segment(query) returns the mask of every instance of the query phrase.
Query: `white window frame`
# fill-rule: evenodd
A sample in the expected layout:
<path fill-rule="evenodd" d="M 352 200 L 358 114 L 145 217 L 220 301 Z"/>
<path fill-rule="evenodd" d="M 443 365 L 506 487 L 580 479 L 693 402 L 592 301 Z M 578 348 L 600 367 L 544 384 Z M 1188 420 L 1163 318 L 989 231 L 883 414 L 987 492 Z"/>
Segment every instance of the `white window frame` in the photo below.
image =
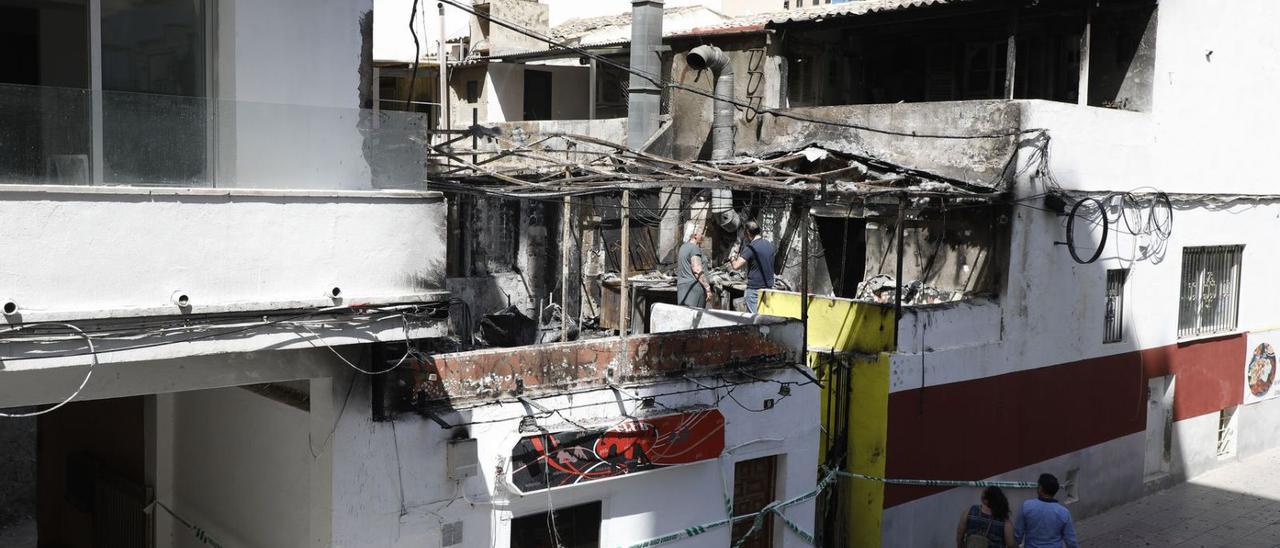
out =
<path fill-rule="evenodd" d="M 103 102 L 103 88 L 102 0 L 87 0 L 88 20 L 90 112 L 90 183 L 95 186 L 104 185 L 105 161 Z M 205 170 L 207 186 L 217 187 L 218 137 L 216 122 L 217 100 L 217 64 L 219 0 L 205 0 L 201 14 L 203 27 L 204 99 L 208 101 L 206 112 L 206 151 Z"/>

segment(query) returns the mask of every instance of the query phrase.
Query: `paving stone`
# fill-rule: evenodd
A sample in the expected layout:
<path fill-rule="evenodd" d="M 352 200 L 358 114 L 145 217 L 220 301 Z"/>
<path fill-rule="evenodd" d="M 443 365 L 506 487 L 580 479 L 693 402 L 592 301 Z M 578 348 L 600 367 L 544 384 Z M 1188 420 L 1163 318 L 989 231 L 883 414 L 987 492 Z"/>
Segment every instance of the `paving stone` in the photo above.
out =
<path fill-rule="evenodd" d="M 1233 462 L 1186 482 L 1076 523 L 1078 535 L 1084 545 L 1092 547 L 1119 547 L 1176 546 L 1180 548 L 1257 547 L 1280 548 L 1280 473 L 1275 472 L 1280 466 L 1280 449 Z"/>

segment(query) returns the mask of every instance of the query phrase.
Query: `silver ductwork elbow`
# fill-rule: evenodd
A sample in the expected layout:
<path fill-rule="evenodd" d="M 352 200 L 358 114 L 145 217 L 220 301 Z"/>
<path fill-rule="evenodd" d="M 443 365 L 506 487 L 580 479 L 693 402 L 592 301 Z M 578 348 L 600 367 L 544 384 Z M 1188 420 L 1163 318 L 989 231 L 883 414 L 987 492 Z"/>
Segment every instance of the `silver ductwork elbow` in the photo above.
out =
<path fill-rule="evenodd" d="M 703 45 L 690 50 L 686 56 L 686 62 L 689 67 L 698 70 L 709 69 L 715 78 L 713 92 L 713 119 L 711 137 L 711 157 L 712 161 L 730 159 L 734 153 L 734 107 L 731 102 L 734 97 L 733 69 L 728 56 L 720 49 L 714 46 Z"/>
<path fill-rule="evenodd" d="M 711 134 L 711 160 L 716 161 L 731 159 L 734 155 L 735 113 L 733 102 L 734 96 L 733 70 L 728 56 L 719 47 L 703 45 L 690 50 L 686 56 L 686 65 L 695 70 L 709 69 L 714 77 L 713 100 L 713 120 Z M 732 204 L 732 191 L 728 189 L 713 189 L 712 193 L 711 210 L 717 223 L 726 230 L 735 231 L 739 225 L 740 219 Z"/>

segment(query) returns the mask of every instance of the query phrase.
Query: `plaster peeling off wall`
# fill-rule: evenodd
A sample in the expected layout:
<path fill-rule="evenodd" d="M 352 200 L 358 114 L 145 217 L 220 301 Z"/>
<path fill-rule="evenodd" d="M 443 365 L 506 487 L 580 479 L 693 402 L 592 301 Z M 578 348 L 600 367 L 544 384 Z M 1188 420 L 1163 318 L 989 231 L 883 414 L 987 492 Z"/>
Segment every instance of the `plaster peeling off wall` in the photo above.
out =
<path fill-rule="evenodd" d="M 483 18 L 473 17 L 471 21 L 472 50 L 494 54 L 546 50 L 549 45 L 545 42 L 489 22 Z M 526 0 L 486 0 L 475 4 L 479 8 L 498 20 L 509 22 L 522 28 L 531 29 L 546 35 L 549 29 L 549 7 L 543 4 Z"/>

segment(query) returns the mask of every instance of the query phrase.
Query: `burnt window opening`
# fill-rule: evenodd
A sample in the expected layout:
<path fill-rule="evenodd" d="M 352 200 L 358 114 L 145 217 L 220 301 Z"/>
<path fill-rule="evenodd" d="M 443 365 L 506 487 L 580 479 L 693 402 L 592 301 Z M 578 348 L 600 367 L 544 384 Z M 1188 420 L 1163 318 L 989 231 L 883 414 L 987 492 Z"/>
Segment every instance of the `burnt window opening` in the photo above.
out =
<path fill-rule="evenodd" d="M 622 69 L 615 67 L 603 62 L 597 62 L 596 67 L 595 95 L 596 119 L 626 117 L 629 79 L 629 74 Z M 611 55 L 608 59 L 624 66 L 629 62 L 628 58 Z M 668 93 L 664 90 L 663 101 L 667 101 Z"/>
<path fill-rule="evenodd" d="M 466 82 L 466 101 L 473 104 L 479 102 L 479 82 L 474 80 L 470 80 Z"/>
<path fill-rule="evenodd" d="M 1011 12 L 992 12 L 989 6 L 966 10 L 935 9 L 923 19 L 894 13 L 868 14 L 838 25 L 811 26 L 802 33 L 787 34 L 781 50 L 787 61 L 787 101 L 791 107 L 1007 98 L 1048 100 L 1138 111 L 1149 111 L 1154 62 L 1157 17 L 1155 2 L 1136 0 L 1089 8 L 1089 3 L 1072 1 L 1048 3 L 1018 10 L 1015 21 Z M 1008 87 L 1008 63 L 1011 28 L 1015 62 L 1011 91 Z M 1086 100 L 1080 99 L 1082 62 L 1088 56 Z"/>
<path fill-rule="evenodd" d="M 1113 269 L 1106 272 L 1106 296 L 1104 318 L 1104 343 L 1113 343 L 1122 341 L 1124 336 L 1124 300 L 1125 286 L 1128 274 L 1128 269 Z"/>
<path fill-rule="evenodd" d="M 511 531 L 510 544 L 511 548 L 594 548 L 599 545 L 602 516 L 602 503 L 598 501 L 564 508 L 557 508 L 552 511 L 532 514 L 516 518 L 511 521 Z"/>
<path fill-rule="evenodd" d="M 903 274 L 901 282 L 904 304 L 917 305 L 951 302 L 972 296 L 994 294 L 1002 255 L 996 251 L 1003 248 L 1004 237 L 997 220 L 1005 216 L 1005 210 L 999 206 L 968 207 L 961 211 L 927 210 L 908 217 L 903 226 Z M 895 239 L 896 218 L 870 219 L 866 226 L 866 263 L 861 284 L 855 298 L 880 302 L 893 302 L 896 282 L 897 243 Z"/>
<path fill-rule="evenodd" d="M 523 121 L 531 121 L 548 120 L 552 119 L 552 106 L 553 80 L 552 73 L 548 71 L 525 69 L 524 74 L 523 101 Z"/>
<path fill-rule="evenodd" d="M 446 193 L 448 201 L 446 267 L 448 277 L 461 277 L 482 276 L 514 271 L 519 244 L 520 216 L 520 204 L 518 200 L 484 197 L 458 193 Z"/>
<path fill-rule="evenodd" d="M 964 74 L 964 98 L 969 99 L 979 99 L 1003 96 L 1007 77 L 1007 57 L 1008 45 L 1006 41 L 1001 40 L 992 42 L 972 42 L 965 45 Z"/>
<path fill-rule="evenodd" d="M 1092 25 L 1089 61 L 1088 105 L 1144 112 L 1150 111 L 1152 81 L 1154 76 L 1157 11 L 1155 6 L 1120 4 L 1099 9 L 1095 14 Z"/>
<path fill-rule="evenodd" d="M 862 282 L 866 265 L 867 247 L 866 237 L 867 221 L 859 218 L 815 216 L 815 223 L 825 262 L 832 281 L 832 291 L 836 297 L 851 298 L 856 296 L 858 285 Z"/>

